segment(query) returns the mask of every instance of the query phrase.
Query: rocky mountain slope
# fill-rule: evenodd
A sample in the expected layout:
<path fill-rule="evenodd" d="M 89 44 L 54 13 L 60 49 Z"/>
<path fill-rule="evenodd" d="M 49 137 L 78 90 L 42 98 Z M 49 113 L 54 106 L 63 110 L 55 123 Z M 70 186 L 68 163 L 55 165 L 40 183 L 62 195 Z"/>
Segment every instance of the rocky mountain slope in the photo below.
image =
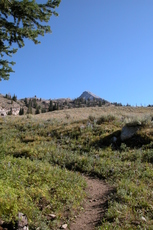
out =
<path fill-rule="evenodd" d="M 9 96 L 8 98 L 5 96 L 0 94 L 0 116 L 5 116 L 10 113 L 13 113 L 11 114 L 15 115 L 19 114 L 20 107 L 24 105 L 21 105 L 19 101 L 16 101 L 12 100 Z"/>
<path fill-rule="evenodd" d="M 60 110 L 73 108 L 94 107 L 99 106 L 99 107 L 106 104 L 110 104 L 109 102 L 87 91 L 84 91 L 81 95 L 81 96 L 73 100 L 69 98 L 63 98 L 54 100 L 48 99 L 43 99 L 35 97 L 20 99 L 19 101 L 16 96 L 11 97 L 11 95 L 5 95 L 0 94 L 0 116 L 13 115 L 32 114 L 36 114 L 54 111 L 55 110 Z"/>
<path fill-rule="evenodd" d="M 79 99 L 83 98 L 85 100 L 91 100 L 91 101 L 95 100 L 102 101 L 106 103 L 110 103 L 109 102 L 103 99 L 98 96 L 97 96 L 94 94 L 88 91 L 84 91 L 80 96 Z"/>

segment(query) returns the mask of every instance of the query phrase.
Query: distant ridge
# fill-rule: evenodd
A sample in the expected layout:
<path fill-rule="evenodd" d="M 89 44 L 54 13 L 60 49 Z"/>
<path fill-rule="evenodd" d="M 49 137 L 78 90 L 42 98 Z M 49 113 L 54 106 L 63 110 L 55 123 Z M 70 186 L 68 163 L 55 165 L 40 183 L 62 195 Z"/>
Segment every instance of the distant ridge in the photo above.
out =
<path fill-rule="evenodd" d="M 73 100 L 69 98 L 61 98 L 50 100 L 52 99 L 47 99 L 37 98 L 36 96 L 32 97 L 28 97 L 21 99 L 17 100 L 17 96 L 14 95 L 13 97 L 9 94 L 4 95 L 0 94 L 0 116 L 12 115 L 35 114 L 50 112 L 57 110 L 69 109 L 74 108 L 93 107 L 98 106 L 100 107 L 104 105 L 111 105 L 111 103 L 88 91 L 84 91 L 81 95 L 81 96 Z"/>
<path fill-rule="evenodd" d="M 102 101 L 106 103 L 110 103 L 109 102 L 103 99 L 98 96 L 97 96 L 94 94 L 88 91 L 84 91 L 80 96 L 79 98 L 78 96 L 79 99 L 82 98 L 85 100 L 89 100 L 94 101 L 92 100 Z"/>

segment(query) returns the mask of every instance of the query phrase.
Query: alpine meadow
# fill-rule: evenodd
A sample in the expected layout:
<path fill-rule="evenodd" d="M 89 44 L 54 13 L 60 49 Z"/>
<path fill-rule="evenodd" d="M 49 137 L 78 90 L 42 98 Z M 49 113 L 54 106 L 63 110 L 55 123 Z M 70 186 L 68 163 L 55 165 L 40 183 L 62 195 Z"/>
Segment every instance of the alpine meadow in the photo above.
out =
<path fill-rule="evenodd" d="M 0 0 L 0 230 L 57 230 L 61 229 L 82 230 L 153 230 L 153 120 L 152 83 L 153 22 L 152 11 L 153 3 L 148 0 L 144 1 L 120 0 L 98 0 L 94 2 L 90 0 L 77 1 L 55 0 Z M 100 96 L 97 96 L 89 91 L 83 91 L 87 88 Z M 49 36 L 52 27 L 55 32 Z"/>

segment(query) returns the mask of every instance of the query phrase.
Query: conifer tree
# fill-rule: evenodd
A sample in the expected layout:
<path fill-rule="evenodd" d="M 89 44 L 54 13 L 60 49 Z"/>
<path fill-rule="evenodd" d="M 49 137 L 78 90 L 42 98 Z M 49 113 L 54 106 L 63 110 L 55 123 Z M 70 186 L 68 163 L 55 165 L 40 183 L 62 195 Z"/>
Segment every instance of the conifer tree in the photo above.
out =
<path fill-rule="evenodd" d="M 32 102 L 30 98 L 28 106 L 27 114 L 32 114 Z"/>
<path fill-rule="evenodd" d="M 26 106 L 28 106 L 28 101 L 26 97 L 24 100 Z"/>
<path fill-rule="evenodd" d="M 12 100 L 16 102 L 17 101 L 17 97 L 14 93 L 14 97 L 13 95 Z"/>
<path fill-rule="evenodd" d="M 24 108 L 20 108 L 19 115 L 23 115 L 24 113 Z"/>
<path fill-rule="evenodd" d="M 36 98 L 33 98 L 32 101 L 32 106 L 33 108 L 37 108 L 38 104 L 37 106 Z"/>
<path fill-rule="evenodd" d="M 17 49 L 12 47 L 13 44 L 17 44 L 19 48 L 23 47 L 24 45 L 25 38 L 32 40 L 36 44 L 41 43 L 37 39 L 38 35 L 44 36 L 45 33 L 51 32 L 50 26 L 47 23 L 52 15 L 58 16 L 54 9 L 59 6 L 61 0 L 42 0 L 42 3 L 38 4 L 35 0 L 0 0 L 0 81 L 3 79 L 8 80 L 11 72 L 14 72 L 12 66 L 16 62 L 6 60 L 6 56 L 12 57 L 12 54 L 16 53 Z"/>
<path fill-rule="evenodd" d="M 103 106 L 102 105 L 102 101 L 100 99 L 99 101 L 99 107 Z"/>
<path fill-rule="evenodd" d="M 11 107 L 9 112 L 8 110 L 8 115 L 12 115 L 12 109 Z"/>
<path fill-rule="evenodd" d="M 35 112 L 35 114 L 40 114 L 40 111 L 38 105 Z"/>
<path fill-rule="evenodd" d="M 49 109 L 49 111 L 53 111 L 53 104 L 52 100 L 50 100 Z"/>

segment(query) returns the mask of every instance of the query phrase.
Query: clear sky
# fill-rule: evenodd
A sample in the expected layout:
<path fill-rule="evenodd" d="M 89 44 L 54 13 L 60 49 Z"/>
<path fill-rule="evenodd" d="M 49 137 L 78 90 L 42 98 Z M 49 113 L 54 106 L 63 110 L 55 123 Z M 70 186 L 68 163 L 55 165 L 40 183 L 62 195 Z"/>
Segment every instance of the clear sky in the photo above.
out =
<path fill-rule="evenodd" d="M 62 0 L 61 5 L 55 10 L 59 13 L 59 17 L 52 16 L 50 22 L 52 33 L 40 38 L 42 44 L 34 45 L 30 40 L 25 42 L 25 47 L 21 49 L 11 59 L 17 63 L 14 67 L 15 73 L 11 73 L 10 80 L 0 82 L 0 93 L 4 94 L 8 93 L 17 95 L 18 99 L 28 97 L 36 96 L 46 99 L 65 98 L 69 97 L 73 99 L 79 96 L 83 91 L 87 90 L 111 102 L 121 102 L 122 104 L 141 105 L 153 104 L 153 0 Z M 44 4 L 47 0 L 38 0 Z"/>

